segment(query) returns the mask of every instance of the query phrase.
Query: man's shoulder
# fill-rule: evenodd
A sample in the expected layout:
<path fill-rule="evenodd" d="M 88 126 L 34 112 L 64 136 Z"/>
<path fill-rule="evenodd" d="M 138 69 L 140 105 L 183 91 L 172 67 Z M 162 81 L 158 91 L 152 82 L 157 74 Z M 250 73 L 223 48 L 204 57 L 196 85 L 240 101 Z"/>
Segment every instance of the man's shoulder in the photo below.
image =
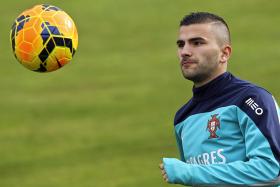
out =
<path fill-rule="evenodd" d="M 238 95 L 246 96 L 249 95 L 260 95 L 267 96 L 272 94 L 269 91 L 262 87 L 249 81 L 238 78 L 233 76 L 232 83 L 230 86 L 229 84 L 227 89 L 236 90 L 237 90 L 239 94 Z"/>
<path fill-rule="evenodd" d="M 266 89 L 256 84 L 246 81 L 239 79 L 240 80 L 235 82 L 237 83 L 234 83 L 236 88 L 238 88 L 236 92 L 232 95 L 232 99 L 234 96 L 234 98 L 236 102 L 234 104 L 247 114 L 253 119 L 254 119 L 262 114 L 264 109 L 269 110 L 274 108 L 275 104 L 275 102 L 272 94 Z"/>

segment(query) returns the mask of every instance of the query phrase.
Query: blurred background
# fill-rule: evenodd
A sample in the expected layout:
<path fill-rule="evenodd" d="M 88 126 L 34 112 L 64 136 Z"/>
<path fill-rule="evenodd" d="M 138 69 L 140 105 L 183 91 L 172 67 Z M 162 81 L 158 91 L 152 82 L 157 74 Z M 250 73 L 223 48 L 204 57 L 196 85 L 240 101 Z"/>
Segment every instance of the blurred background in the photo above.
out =
<path fill-rule="evenodd" d="M 0 12 L 0 177 L 0 187 L 150 187 L 169 186 L 163 182 L 158 167 L 162 157 L 179 157 L 173 131 L 173 118 L 175 113 L 192 95 L 190 82 L 183 79 L 176 55 L 176 44 L 179 22 L 184 15 L 194 11 L 209 11 L 224 17 L 231 29 L 233 48 L 233 54 L 229 64 L 229 71 L 241 78 L 255 83 L 267 89 L 280 101 L 280 61 L 280 12 L 280 0 L 230 0 L 226 1 L 216 0 L 209 1 L 195 0 L 143 0 L 139 1 L 125 0 L 70 0 L 66 1 L 52 0 L 46 2 L 34 0 L 11 0 L 1 3 Z M 51 73 L 37 73 L 26 69 L 18 63 L 13 55 L 9 39 L 10 29 L 14 20 L 23 10 L 42 3 L 55 5 L 67 12 L 75 21 L 79 35 L 79 46 L 72 62 L 63 68 Z"/>

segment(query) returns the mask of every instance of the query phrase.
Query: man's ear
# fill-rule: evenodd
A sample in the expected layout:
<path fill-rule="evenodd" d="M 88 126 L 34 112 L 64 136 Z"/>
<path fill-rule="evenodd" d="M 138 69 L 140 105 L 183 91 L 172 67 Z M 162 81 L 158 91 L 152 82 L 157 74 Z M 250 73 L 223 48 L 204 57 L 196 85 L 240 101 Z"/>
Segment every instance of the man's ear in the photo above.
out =
<path fill-rule="evenodd" d="M 224 45 L 222 49 L 221 59 L 220 62 L 222 63 L 226 63 L 229 59 L 231 55 L 232 51 L 232 49 L 230 45 Z"/>

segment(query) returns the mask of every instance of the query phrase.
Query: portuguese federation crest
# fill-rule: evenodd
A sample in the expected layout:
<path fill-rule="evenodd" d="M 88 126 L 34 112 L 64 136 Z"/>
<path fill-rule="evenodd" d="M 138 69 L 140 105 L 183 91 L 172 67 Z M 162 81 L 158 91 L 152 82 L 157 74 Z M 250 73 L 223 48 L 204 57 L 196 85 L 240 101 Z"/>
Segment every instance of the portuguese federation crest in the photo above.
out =
<path fill-rule="evenodd" d="M 219 128 L 220 130 L 220 120 L 217 118 L 218 114 L 213 114 L 215 115 L 211 115 L 211 119 L 209 120 L 208 121 L 206 130 L 208 130 L 210 134 L 211 135 L 207 138 L 211 139 L 213 138 L 217 138 L 220 136 L 217 136 L 216 132 L 218 129 Z"/>

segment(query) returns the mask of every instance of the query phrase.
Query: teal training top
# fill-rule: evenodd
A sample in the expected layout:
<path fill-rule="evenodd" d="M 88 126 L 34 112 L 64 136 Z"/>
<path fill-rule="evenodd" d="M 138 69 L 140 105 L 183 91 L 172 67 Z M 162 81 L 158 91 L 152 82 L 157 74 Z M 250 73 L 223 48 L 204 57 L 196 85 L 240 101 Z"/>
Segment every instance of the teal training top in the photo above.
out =
<path fill-rule="evenodd" d="M 193 88 L 193 97 L 176 114 L 174 122 L 176 139 L 180 153 L 181 160 L 173 158 L 164 158 L 163 163 L 168 177 L 169 183 L 174 183 L 186 185 L 196 185 L 201 184 L 205 185 L 230 184 L 236 184 L 249 185 L 272 181 L 279 177 L 280 171 L 280 113 L 279 108 L 273 96 L 264 89 L 245 81 L 241 80 L 226 72 L 202 87 L 197 88 Z"/>

